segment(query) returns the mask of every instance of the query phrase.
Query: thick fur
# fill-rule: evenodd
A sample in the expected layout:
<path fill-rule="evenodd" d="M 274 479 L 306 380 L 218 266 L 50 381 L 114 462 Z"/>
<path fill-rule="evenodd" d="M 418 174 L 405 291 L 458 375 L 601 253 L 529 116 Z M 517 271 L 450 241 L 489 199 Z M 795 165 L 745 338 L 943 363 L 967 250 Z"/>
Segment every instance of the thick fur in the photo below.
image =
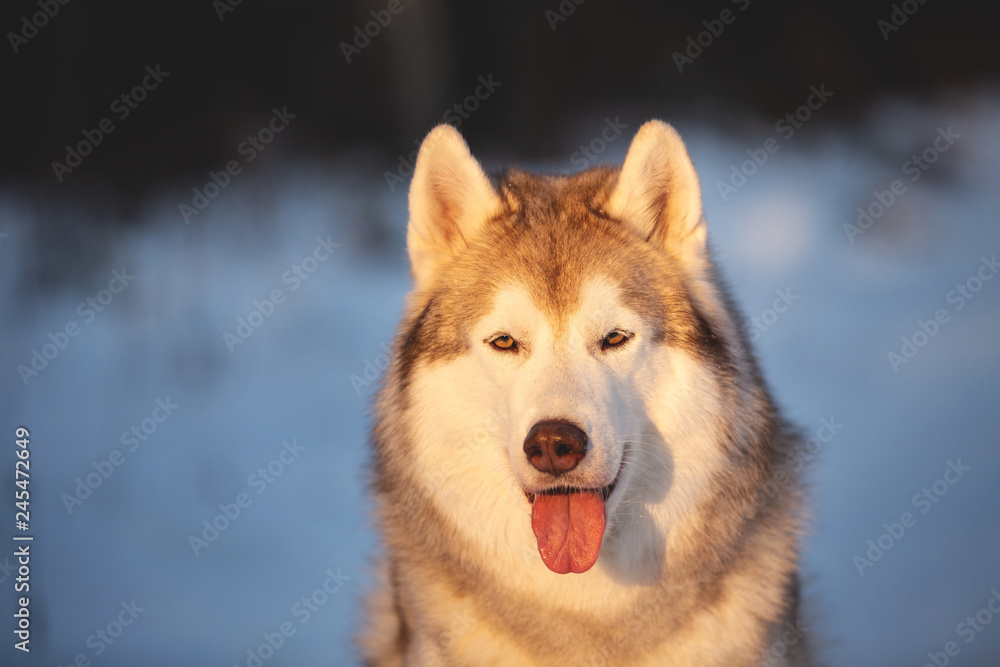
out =
<path fill-rule="evenodd" d="M 797 573 L 802 495 L 796 475 L 799 437 L 780 417 L 763 383 L 741 323 L 710 262 L 697 175 L 680 138 L 670 126 L 653 120 L 638 130 L 621 169 L 597 168 L 566 177 L 532 175 L 515 169 L 489 180 L 455 129 L 443 125 L 432 131 L 421 146 L 410 195 L 408 243 L 414 282 L 375 412 L 373 485 L 384 550 L 360 645 L 369 665 L 807 665 L 807 636 L 797 617 Z M 597 490 L 617 480 L 606 505 L 607 526 L 597 564 L 582 574 L 554 574 L 541 561 L 531 527 L 532 495 L 558 486 Z M 556 479 L 531 467 L 521 447 L 531 426 L 542 419 L 568 419 L 586 432 L 591 448 L 576 470 Z M 490 343 L 500 334 L 517 340 L 517 352 L 498 350 Z M 627 335 L 627 343 L 608 349 L 601 341 L 615 330 Z"/>

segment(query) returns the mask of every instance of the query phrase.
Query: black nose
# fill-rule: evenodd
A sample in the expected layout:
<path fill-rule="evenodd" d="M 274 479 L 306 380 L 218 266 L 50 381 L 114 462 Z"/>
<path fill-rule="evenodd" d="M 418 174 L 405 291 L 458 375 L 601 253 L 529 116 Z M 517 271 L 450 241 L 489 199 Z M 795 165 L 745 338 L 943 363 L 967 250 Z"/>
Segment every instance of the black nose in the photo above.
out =
<path fill-rule="evenodd" d="M 574 424 L 561 420 L 547 420 L 536 423 L 530 430 L 524 442 L 523 449 L 533 467 L 542 472 L 557 475 L 573 470 L 587 453 L 588 439 L 584 431 Z"/>

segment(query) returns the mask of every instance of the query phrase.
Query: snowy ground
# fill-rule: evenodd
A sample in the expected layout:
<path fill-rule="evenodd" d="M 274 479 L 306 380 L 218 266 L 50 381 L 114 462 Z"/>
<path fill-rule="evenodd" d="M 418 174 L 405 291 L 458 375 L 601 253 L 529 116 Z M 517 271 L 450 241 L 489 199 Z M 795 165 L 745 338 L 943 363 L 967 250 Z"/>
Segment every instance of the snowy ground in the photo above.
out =
<path fill-rule="evenodd" d="M 30 658 L 12 649 L 12 556 L 0 557 L 4 665 L 255 665 L 248 654 L 284 628 L 288 635 L 263 665 L 349 664 L 368 558 L 374 547 L 364 492 L 369 378 L 392 334 L 407 282 L 403 238 L 405 187 L 390 193 L 381 175 L 396 159 L 370 157 L 325 165 L 289 164 L 244 173 L 187 226 L 176 209 L 193 184 L 173 186 L 141 212 L 142 224 L 77 240 L 85 271 L 71 280 L 41 283 L 33 277 L 60 258 L 42 205 L 7 190 L 0 198 L 0 279 L 3 459 L 12 469 L 15 425 L 31 429 L 32 649 Z M 787 140 L 768 124 L 729 135 L 697 119 L 675 119 L 699 168 L 716 255 L 746 315 L 760 318 L 757 346 L 778 401 L 813 435 L 828 421 L 841 425 L 821 448 L 814 471 L 815 525 L 804 562 L 813 635 L 836 665 L 923 665 L 955 641 L 948 665 L 996 665 L 1000 655 L 1000 619 L 984 608 L 1000 586 L 1000 409 L 1000 279 L 975 283 L 984 261 L 1000 253 L 1000 96 L 986 93 L 929 107 L 887 102 L 856 127 L 834 127 L 818 116 Z M 717 184 L 772 135 L 781 148 L 724 202 Z M 853 244 L 843 229 L 898 178 L 906 190 Z M 277 288 L 285 298 L 231 353 L 224 336 Z M 959 136 L 915 182 L 903 164 L 950 127 Z M 602 129 L 602 118 L 581 122 L 561 155 L 535 168 L 573 169 L 566 156 Z M 50 342 L 49 333 L 66 345 L 26 384 L 17 369 Z M 4 473 L 0 520 L 13 527 L 13 474 Z M 886 354 L 902 354 L 903 337 L 925 344 L 894 370 Z M 940 309 L 947 318 L 930 337 L 921 337 L 919 320 L 929 322 Z M 308 262 L 319 240 L 339 245 L 325 261 Z M 123 266 L 129 284 L 117 294 L 101 292 Z M 858 562 L 880 540 L 891 547 L 868 566 Z M 628 145 L 624 137 L 599 157 L 620 162 Z M 883 532 L 906 513 L 913 515 L 898 539 Z M 778 290 L 793 298 L 784 313 L 771 312 Z M 222 520 L 219 507 L 241 502 L 238 519 Z M 305 281 L 284 273 L 296 264 L 313 270 Z M 70 502 L 88 476 L 101 485 Z M 100 313 L 77 304 L 113 297 Z M 970 280 L 971 299 L 950 292 Z M 72 322 L 80 328 L 73 338 L 58 335 Z M 177 405 L 167 417 L 156 401 Z M 223 529 L 204 534 L 206 519 Z M 126 433 L 136 426 L 144 442 Z"/>

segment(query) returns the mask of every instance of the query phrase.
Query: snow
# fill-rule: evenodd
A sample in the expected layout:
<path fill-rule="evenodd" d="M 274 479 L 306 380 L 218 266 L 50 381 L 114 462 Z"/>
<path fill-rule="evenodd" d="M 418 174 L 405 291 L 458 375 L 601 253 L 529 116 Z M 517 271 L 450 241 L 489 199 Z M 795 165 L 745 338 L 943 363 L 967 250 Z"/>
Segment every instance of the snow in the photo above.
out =
<path fill-rule="evenodd" d="M 2 664 L 70 665 L 79 654 L 99 665 L 256 664 L 247 653 L 273 640 L 263 665 L 351 664 L 366 569 L 376 547 L 365 489 L 372 370 L 384 365 L 383 346 L 389 343 L 408 283 L 404 248 L 405 190 L 389 191 L 380 175 L 394 159 L 285 164 L 243 174 L 187 226 L 176 210 L 185 188 L 172 188 L 110 237 L 88 240 L 85 271 L 73 279 L 45 285 L 33 278 L 55 245 L 43 203 L 6 190 L 0 198 L 0 296 L 3 342 L 2 421 L 11 453 L 16 425 L 31 429 L 33 649 L 30 658 L 13 649 L 8 628 L 0 654 Z M 1000 350 L 1000 280 L 986 282 L 960 309 L 947 296 L 1000 250 L 1000 96 L 987 91 L 934 104 L 889 99 L 852 129 L 815 120 L 786 142 L 725 202 L 716 186 L 770 135 L 728 135 L 700 119 L 675 119 L 700 172 L 714 252 L 744 313 L 765 323 L 756 346 L 777 401 L 814 438 L 825 421 L 843 425 L 821 446 L 812 470 L 814 524 L 804 557 L 809 634 L 824 646 L 831 665 L 920 665 L 953 640 L 960 652 L 952 665 L 994 665 L 1000 652 L 1000 618 L 974 632 L 962 621 L 982 610 L 1000 585 L 1000 449 L 997 445 Z M 939 127 L 951 126 L 962 136 L 914 183 L 901 170 L 908 156 L 931 146 Z M 843 229 L 897 178 L 907 189 L 853 244 Z M 72 321 L 81 329 L 26 387 L 16 369 Z M 229 350 L 223 337 L 277 289 L 284 296 L 249 338 Z M 949 316 L 911 359 L 894 370 L 887 358 L 941 309 Z M 99 293 L 122 268 L 135 277 L 88 323 L 76 306 Z M 118 449 L 121 463 L 70 513 L 64 499 Z M 858 557 L 907 511 L 913 520 L 878 560 L 858 571 Z M 106 628 L 131 601 L 144 610 L 109 645 L 89 637 Z M 214 520 L 225 528 L 196 552 L 189 541 Z M 122 434 L 156 427 L 132 452 Z M 778 290 L 796 297 L 783 313 L 770 312 Z M 611 143 L 602 161 L 619 162 L 628 146 Z M 326 259 L 314 254 L 323 239 L 340 245 Z M 315 270 L 297 283 L 286 272 L 304 264 Z M 156 400 L 178 405 L 159 423 Z M 13 526 L 13 502 L 0 505 L 4 525 Z M 5 594 L 2 612 L 11 620 L 14 598 Z M 0 586 L 12 587 L 9 555 Z M 13 497 L 12 475 L 5 475 L 4 497 Z M 969 467 L 956 480 L 948 462 Z M 917 504 L 926 487 L 936 501 Z"/>

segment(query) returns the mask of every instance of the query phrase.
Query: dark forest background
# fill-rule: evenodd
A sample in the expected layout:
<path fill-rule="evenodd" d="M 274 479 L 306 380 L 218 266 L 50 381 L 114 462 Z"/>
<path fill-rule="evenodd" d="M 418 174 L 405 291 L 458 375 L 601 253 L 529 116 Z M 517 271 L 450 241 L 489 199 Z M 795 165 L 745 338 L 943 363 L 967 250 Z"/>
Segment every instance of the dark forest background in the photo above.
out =
<path fill-rule="evenodd" d="M 580 111 L 625 104 L 660 117 L 703 108 L 737 124 L 749 113 L 769 121 L 801 103 L 810 85 L 825 83 L 838 99 L 825 114 L 854 118 L 874 100 L 895 94 L 926 98 L 997 79 L 1000 54 L 995 22 L 973 5 L 935 2 L 742 2 L 688 3 L 573 1 L 476 3 L 441 0 L 399 0 L 402 10 L 348 63 L 341 48 L 389 2 L 350 2 L 187 0 L 165 3 L 72 0 L 14 52 L 10 33 L 23 33 L 23 19 L 41 11 L 39 2 L 4 2 L 0 24 L 5 32 L 2 179 L 19 187 L 44 190 L 57 201 L 89 202 L 98 207 L 126 206 L 163 181 L 217 168 L 228 159 L 243 136 L 261 126 L 260 110 L 286 105 L 297 114 L 295 135 L 287 137 L 283 149 L 320 157 L 370 146 L 393 156 L 413 150 L 413 142 L 442 118 L 441 98 L 459 102 L 473 91 L 478 76 L 492 74 L 504 91 L 476 111 L 476 122 L 463 129 L 472 143 L 506 148 L 523 158 L 551 153 L 562 135 L 556 124 Z M 170 74 L 162 89 L 153 92 L 66 184 L 55 181 L 50 163 L 108 114 L 109 103 L 141 81 L 146 66 L 158 64 Z M 728 8 L 736 18 L 680 73 L 672 57 Z M 900 30 L 887 29 L 895 11 Z"/>

